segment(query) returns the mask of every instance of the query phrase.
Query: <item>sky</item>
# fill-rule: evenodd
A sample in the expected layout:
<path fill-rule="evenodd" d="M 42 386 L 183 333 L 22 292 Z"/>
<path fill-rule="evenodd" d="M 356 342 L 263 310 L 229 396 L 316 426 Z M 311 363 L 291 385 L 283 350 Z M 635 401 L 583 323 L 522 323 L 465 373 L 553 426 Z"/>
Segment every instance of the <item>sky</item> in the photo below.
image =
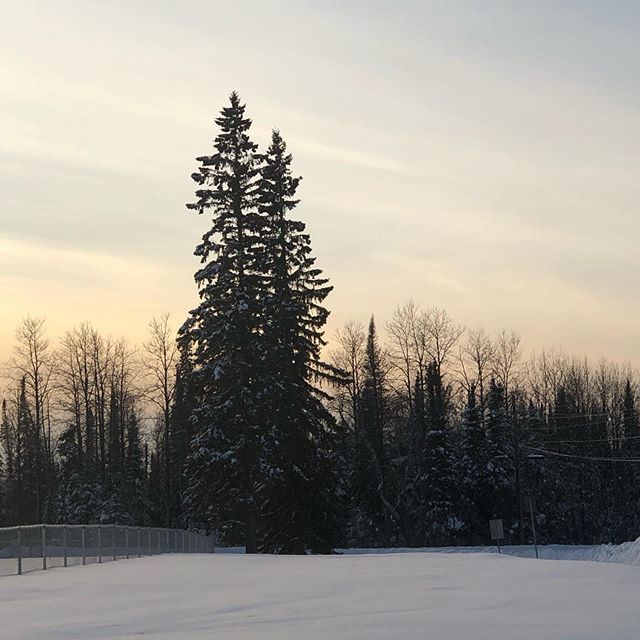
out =
<path fill-rule="evenodd" d="M 640 81 L 638 77 L 640 6 L 637 2 L 576 0 L 342 1 L 114 1 L 0 2 L 0 361 L 8 357 L 16 325 L 27 314 L 46 317 L 52 337 L 88 319 L 105 332 L 140 342 L 150 318 L 169 311 L 177 326 L 196 303 L 194 248 L 210 221 L 184 208 L 193 198 L 195 157 L 211 152 L 215 117 L 233 89 L 239 92 L 253 121 L 252 136 L 264 146 L 273 127 L 279 128 L 294 156 L 294 170 L 303 176 L 297 215 L 307 222 L 318 263 L 336 287 L 327 302 L 332 312 L 328 335 L 350 318 L 366 322 L 372 312 L 382 325 L 394 308 L 411 298 L 423 306 L 444 308 L 460 322 L 495 332 L 507 327 L 520 333 L 528 349 L 562 345 L 568 352 L 640 364 L 640 286 L 639 217 Z"/>

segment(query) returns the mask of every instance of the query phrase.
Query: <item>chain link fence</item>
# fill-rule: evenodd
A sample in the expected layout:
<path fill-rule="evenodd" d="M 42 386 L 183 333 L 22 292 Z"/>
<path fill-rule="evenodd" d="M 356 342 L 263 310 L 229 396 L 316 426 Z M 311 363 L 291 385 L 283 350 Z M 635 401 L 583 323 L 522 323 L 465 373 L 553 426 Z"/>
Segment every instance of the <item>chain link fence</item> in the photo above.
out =
<path fill-rule="evenodd" d="M 0 576 L 19 575 L 27 572 L 59 567 L 97 563 L 168 553 L 214 553 L 215 538 L 183 530 L 113 525 L 61 525 L 43 524 L 0 528 Z"/>

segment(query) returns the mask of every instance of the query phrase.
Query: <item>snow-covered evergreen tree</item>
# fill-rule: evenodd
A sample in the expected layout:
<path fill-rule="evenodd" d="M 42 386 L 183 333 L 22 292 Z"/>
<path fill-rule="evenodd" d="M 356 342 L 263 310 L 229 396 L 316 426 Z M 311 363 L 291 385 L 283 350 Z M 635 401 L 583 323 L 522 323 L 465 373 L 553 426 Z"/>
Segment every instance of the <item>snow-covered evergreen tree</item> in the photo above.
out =
<path fill-rule="evenodd" d="M 263 370 L 267 384 L 263 400 L 267 409 L 268 428 L 261 442 L 268 473 L 260 493 L 264 524 L 261 542 L 262 549 L 290 553 L 329 551 L 338 540 L 335 459 L 335 427 L 333 418 L 324 403 L 328 396 L 317 387 L 318 382 L 335 379 L 338 373 L 321 359 L 320 351 L 324 345 L 323 330 L 329 312 L 321 305 L 332 288 L 315 265 L 310 239 L 303 222 L 290 218 L 290 212 L 297 206 L 296 192 L 300 179 L 291 174 L 291 157 L 279 132 L 274 130 L 270 146 L 265 155 L 261 174 L 259 211 L 268 222 L 264 248 L 268 266 L 269 286 L 263 301 Z"/>
<path fill-rule="evenodd" d="M 58 451 L 60 458 L 60 466 L 61 480 L 55 500 L 55 508 L 58 522 L 70 524 L 83 524 L 96 522 L 104 501 L 103 488 L 100 482 L 97 466 L 90 461 L 84 460 L 80 454 L 77 442 L 77 431 L 74 425 L 68 425 L 61 435 L 58 444 Z"/>
<path fill-rule="evenodd" d="M 625 453 L 631 456 L 639 455 L 640 449 L 640 419 L 636 404 L 636 399 L 631 380 L 628 377 L 625 382 L 625 387 L 623 400 L 622 428 Z"/>
<path fill-rule="evenodd" d="M 219 527 L 237 536 L 243 530 L 247 551 L 254 552 L 257 548 L 257 506 L 255 501 L 265 473 L 263 455 L 264 418 L 261 414 L 263 342 L 260 331 L 265 283 L 264 245 L 265 219 L 258 211 L 259 161 L 256 144 L 249 137 L 250 122 L 238 94 L 234 93 L 216 121 L 220 131 L 214 140 L 214 155 L 198 157 L 200 168 L 192 177 L 200 187 L 196 192 L 197 201 L 187 206 L 201 214 L 209 212 L 212 216 L 212 226 L 196 249 L 203 266 L 195 275 L 201 300 L 181 329 L 180 340 L 193 353 L 194 375 L 202 401 L 192 414 L 197 435 L 193 439 L 188 469 L 189 486 L 186 491 L 186 502 L 191 523 L 202 527 Z"/>
<path fill-rule="evenodd" d="M 189 454 L 191 441 L 193 436 L 193 424 L 191 419 L 197 402 L 193 373 L 193 367 L 188 349 L 181 349 L 176 371 L 175 388 L 169 424 L 169 462 L 171 466 L 172 490 L 172 512 L 176 516 L 171 526 L 177 526 L 183 523 L 183 506 L 182 501 L 185 489 L 185 471 Z"/>
<path fill-rule="evenodd" d="M 407 427 L 408 435 L 402 458 L 402 463 L 399 467 L 402 474 L 400 484 L 398 500 L 401 528 L 403 537 L 410 546 L 422 546 L 425 536 L 425 477 L 422 464 L 426 431 L 426 404 L 424 383 L 420 376 L 416 376 L 412 399 L 412 410 L 407 419 Z"/>
<path fill-rule="evenodd" d="M 6 476 L 7 478 L 6 469 L 6 460 L 1 448 L 0 449 L 0 526 L 5 526 L 8 524 L 7 517 L 7 495 Z M 1 429 L 1 423 L 0 425 L 0 431 Z"/>
<path fill-rule="evenodd" d="M 511 526 L 515 516 L 514 485 L 515 473 L 510 421 L 506 411 L 506 405 L 503 387 L 493 378 L 490 383 L 486 407 L 485 427 L 486 429 L 488 458 L 487 463 L 487 477 L 488 505 L 492 517 L 503 518 L 507 527 Z"/>
<path fill-rule="evenodd" d="M 387 473 L 387 464 L 384 434 L 384 426 L 387 397 L 385 386 L 385 370 L 382 351 L 379 345 L 375 322 L 372 316 L 369 322 L 364 360 L 362 388 L 358 402 L 358 406 L 355 445 L 357 449 L 356 456 L 357 465 L 352 476 L 352 492 L 355 504 L 352 511 L 358 519 L 353 530 L 358 532 L 357 541 L 361 546 L 377 546 L 389 543 L 395 534 L 394 510 L 388 500 Z"/>
<path fill-rule="evenodd" d="M 425 379 L 426 391 L 426 428 L 421 465 L 421 491 L 423 495 L 423 506 L 425 539 L 423 543 L 429 545 L 450 544 L 464 524 L 459 515 L 460 501 L 457 486 L 456 459 L 448 424 L 448 393 L 443 381 L 439 367 L 433 361 L 427 368 Z"/>
<path fill-rule="evenodd" d="M 640 470 L 636 462 L 620 464 L 619 479 L 620 493 L 626 505 L 631 505 L 631 510 L 623 505 L 621 509 L 624 520 L 623 532 L 630 531 L 638 531 L 640 527 Z M 624 436 L 624 444 L 622 454 L 630 458 L 640 458 L 640 419 L 636 405 L 636 399 L 631 380 L 626 378 L 623 402 L 622 429 Z"/>
<path fill-rule="evenodd" d="M 384 385 L 385 377 L 382 352 L 378 343 L 378 339 L 374 317 L 372 316 L 369 322 L 366 347 L 366 356 L 364 362 L 364 374 L 361 405 L 361 417 L 364 431 L 371 448 L 377 466 L 382 472 L 385 462 L 384 430 L 385 406 L 386 401 Z"/>
<path fill-rule="evenodd" d="M 42 507 L 41 498 L 43 494 L 42 474 L 38 465 L 41 446 L 40 437 L 27 396 L 25 377 L 21 379 L 16 413 L 15 436 L 15 457 L 13 478 L 9 479 L 12 491 L 18 498 L 14 505 L 15 511 L 11 519 L 18 523 L 31 524 L 40 521 L 41 517 L 40 511 Z"/>
<path fill-rule="evenodd" d="M 142 441 L 138 416 L 135 411 L 131 408 L 126 423 L 126 440 L 124 456 L 124 474 L 122 486 L 125 492 L 125 501 L 130 523 L 146 522 L 149 508 L 149 498 L 145 492 L 145 475 L 142 446 Z"/>
<path fill-rule="evenodd" d="M 14 495 L 12 484 L 14 477 L 15 455 L 15 439 L 11 422 L 8 411 L 6 399 L 2 400 L 0 419 L 0 443 L 3 456 L 3 471 L 1 480 L 4 499 L 3 524 L 7 525 L 12 524 L 12 511 L 15 502 L 18 497 Z"/>
<path fill-rule="evenodd" d="M 468 390 L 467 403 L 462 415 L 461 424 L 462 447 L 461 470 L 464 495 L 464 507 L 467 542 L 471 544 L 478 544 L 486 540 L 486 528 L 493 509 L 491 503 L 492 498 L 488 486 L 488 467 L 489 457 L 487 437 L 483 424 L 481 408 L 477 401 L 475 385 Z"/>

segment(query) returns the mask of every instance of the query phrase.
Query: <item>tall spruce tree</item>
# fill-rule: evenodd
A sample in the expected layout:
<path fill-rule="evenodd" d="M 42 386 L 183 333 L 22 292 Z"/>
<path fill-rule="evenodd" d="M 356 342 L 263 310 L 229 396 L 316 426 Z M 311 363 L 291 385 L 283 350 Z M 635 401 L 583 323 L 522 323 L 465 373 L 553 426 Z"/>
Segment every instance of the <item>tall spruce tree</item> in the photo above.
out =
<path fill-rule="evenodd" d="M 262 167 L 259 210 L 267 222 L 265 253 L 268 264 L 269 286 L 264 301 L 263 369 L 267 383 L 264 399 L 267 408 L 268 430 L 261 444 L 270 472 L 261 491 L 264 521 L 260 544 L 263 550 L 287 553 L 326 552 L 338 541 L 338 533 L 334 437 L 335 429 L 333 418 L 323 402 L 329 397 L 317 387 L 317 382 L 335 379 L 339 373 L 321 359 L 321 349 L 325 344 L 322 332 L 329 313 L 322 305 L 332 288 L 316 266 L 311 251 L 311 242 L 304 223 L 290 218 L 289 214 L 297 205 L 296 193 L 300 178 L 293 176 L 291 170 L 292 159 L 279 132 L 274 130 Z"/>
<path fill-rule="evenodd" d="M 181 349 L 176 371 L 175 388 L 169 423 L 169 457 L 168 462 L 171 467 L 172 489 L 171 502 L 172 506 L 171 511 L 174 518 L 171 526 L 177 526 L 183 522 L 183 500 L 186 484 L 185 472 L 190 449 L 190 445 L 193 435 L 193 425 L 191 419 L 197 400 L 195 393 L 195 389 L 192 364 L 190 355 L 186 349 Z"/>
<path fill-rule="evenodd" d="M 356 431 L 357 468 L 354 474 L 353 494 L 358 503 L 356 510 L 351 509 L 359 516 L 353 531 L 360 531 L 358 543 L 368 546 L 377 546 L 387 543 L 393 534 L 394 528 L 392 510 L 386 496 L 387 489 L 386 484 L 387 477 L 384 431 L 384 423 L 387 397 L 385 391 L 383 357 L 379 345 L 374 317 L 372 316 L 369 323 L 364 361 L 362 389 L 358 403 L 358 427 Z"/>
<path fill-rule="evenodd" d="M 4 457 L 0 450 L 0 526 L 6 526 L 7 522 L 7 495 L 6 478 L 5 465 L 6 465 Z"/>
<path fill-rule="evenodd" d="M 640 419 L 636 405 L 636 399 L 631 380 L 628 377 L 625 382 L 625 387 L 623 399 L 622 429 L 625 444 L 624 448 L 627 455 L 636 456 L 640 450 Z"/>
<path fill-rule="evenodd" d="M 411 546 L 422 546 L 425 536 L 425 507 L 424 502 L 425 476 L 423 472 L 423 464 L 424 444 L 427 426 L 426 421 L 426 408 L 425 387 L 421 376 L 417 375 L 414 381 L 411 412 L 407 420 L 408 437 L 402 467 L 402 475 L 398 500 L 402 535 L 407 544 Z"/>
<path fill-rule="evenodd" d="M 196 434 L 193 440 L 188 468 L 189 485 L 185 493 L 191 525 L 209 528 L 218 527 L 233 537 L 243 535 L 248 553 L 257 551 L 257 511 L 256 498 L 268 467 L 261 442 L 264 426 L 260 408 L 264 343 L 260 334 L 266 270 L 263 238 L 266 233 L 264 217 L 258 212 L 259 158 L 256 144 L 248 137 L 252 121 L 245 116 L 245 108 L 235 91 L 215 122 L 220 130 L 214 141 L 214 155 L 198 157 L 199 170 L 191 176 L 200 187 L 196 192 L 197 201 L 186 206 L 200 214 L 212 213 L 212 224 L 195 251 L 204 266 L 195 274 L 201 300 L 181 329 L 180 340 L 193 353 L 194 375 L 202 401 L 193 413 Z"/>
<path fill-rule="evenodd" d="M 38 465 L 41 446 L 40 437 L 27 396 L 25 377 L 20 380 L 20 388 L 16 416 L 15 441 L 15 460 L 13 484 L 13 490 L 17 498 L 15 509 L 14 520 L 19 523 L 31 524 L 40 521 L 40 510 L 42 506 L 41 497 L 43 493 L 43 486 L 41 480 L 41 470 Z"/>
<path fill-rule="evenodd" d="M 462 415 L 462 478 L 465 497 L 465 521 L 467 542 L 471 544 L 478 544 L 486 540 L 486 531 L 487 523 L 493 513 L 492 497 L 488 487 L 488 468 L 489 458 L 487 437 L 483 424 L 481 405 L 477 402 L 475 385 L 472 385 L 468 393 L 467 403 Z"/>
<path fill-rule="evenodd" d="M 485 424 L 487 432 L 487 449 L 488 453 L 487 472 L 487 489 L 492 517 L 503 518 L 509 529 L 515 521 L 516 506 L 514 486 L 515 475 L 511 428 L 506 409 L 504 387 L 493 378 L 490 383 L 487 402 Z"/>
<path fill-rule="evenodd" d="M 436 362 L 431 362 L 427 368 L 425 379 L 426 393 L 426 429 L 421 466 L 425 535 L 424 543 L 429 545 L 450 544 L 462 527 L 462 521 L 458 515 L 459 503 L 457 490 L 456 463 L 448 425 L 448 391 L 443 381 L 441 372 Z"/>
<path fill-rule="evenodd" d="M 13 493 L 15 458 L 15 436 L 9 416 L 6 399 L 2 399 L 0 419 L 0 444 L 4 454 L 3 461 L 2 488 L 5 500 L 5 507 L 3 521 L 5 525 L 11 524 L 12 510 L 16 497 Z"/>
<path fill-rule="evenodd" d="M 55 499 L 58 522 L 66 524 L 85 524 L 97 521 L 104 498 L 102 486 L 99 481 L 97 465 L 85 459 L 80 455 L 77 440 L 78 433 L 74 425 L 68 425 L 61 434 L 58 443 L 58 453 L 60 457 L 60 464 L 61 482 Z"/>
<path fill-rule="evenodd" d="M 149 508 L 149 500 L 144 491 L 144 482 L 145 478 L 143 462 L 142 442 L 138 417 L 133 407 L 129 413 L 126 425 L 126 438 L 124 458 L 125 462 L 123 484 L 125 491 L 126 506 L 132 523 L 146 522 Z"/>
<path fill-rule="evenodd" d="M 364 374 L 361 407 L 363 426 L 377 464 L 381 470 L 384 466 L 385 453 L 384 446 L 384 421 L 385 403 L 384 376 L 381 350 L 378 343 L 376 327 L 373 315 L 369 323 L 366 348 L 366 355 L 364 363 Z"/>
<path fill-rule="evenodd" d="M 638 531 L 640 524 L 640 471 L 636 463 L 625 463 L 620 466 L 620 482 L 622 495 L 627 505 L 631 505 L 631 509 L 622 509 L 626 516 L 626 531 Z M 622 427 L 624 435 L 624 445 L 623 454 L 629 457 L 638 457 L 640 453 L 640 419 L 636 405 L 636 399 L 631 380 L 626 378 L 623 404 Z"/>

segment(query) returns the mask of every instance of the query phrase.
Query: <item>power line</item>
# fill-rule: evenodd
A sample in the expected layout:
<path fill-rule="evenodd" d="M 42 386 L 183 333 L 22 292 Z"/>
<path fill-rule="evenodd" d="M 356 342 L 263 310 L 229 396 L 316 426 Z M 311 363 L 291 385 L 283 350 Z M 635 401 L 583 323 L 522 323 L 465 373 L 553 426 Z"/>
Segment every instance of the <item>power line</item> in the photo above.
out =
<path fill-rule="evenodd" d="M 625 462 L 640 463 L 640 458 L 621 458 L 599 457 L 582 456 L 570 454 L 561 453 L 539 448 L 524 446 L 523 448 L 539 453 L 552 456 L 589 461 L 602 462 Z"/>
<path fill-rule="evenodd" d="M 575 424 L 548 426 L 550 427 L 528 428 L 523 428 L 522 430 L 524 433 L 531 432 L 558 431 L 564 429 L 580 428 L 595 427 L 606 427 L 610 423 L 602 421 L 596 422 L 583 422 Z"/>
<path fill-rule="evenodd" d="M 550 412 L 548 415 L 549 418 L 570 418 L 577 417 L 582 418 L 603 417 L 608 417 L 611 415 L 611 411 L 607 412 L 580 413 L 556 413 Z"/>
<path fill-rule="evenodd" d="M 609 438 L 586 440 L 550 440 L 537 442 L 534 444 L 576 444 L 607 443 L 611 443 L 616 441 L 616 440 L 620 441 L 635 440 L 640 439 L 640 436 L 626 436 L 617 439 L 615 438 Z"/>

